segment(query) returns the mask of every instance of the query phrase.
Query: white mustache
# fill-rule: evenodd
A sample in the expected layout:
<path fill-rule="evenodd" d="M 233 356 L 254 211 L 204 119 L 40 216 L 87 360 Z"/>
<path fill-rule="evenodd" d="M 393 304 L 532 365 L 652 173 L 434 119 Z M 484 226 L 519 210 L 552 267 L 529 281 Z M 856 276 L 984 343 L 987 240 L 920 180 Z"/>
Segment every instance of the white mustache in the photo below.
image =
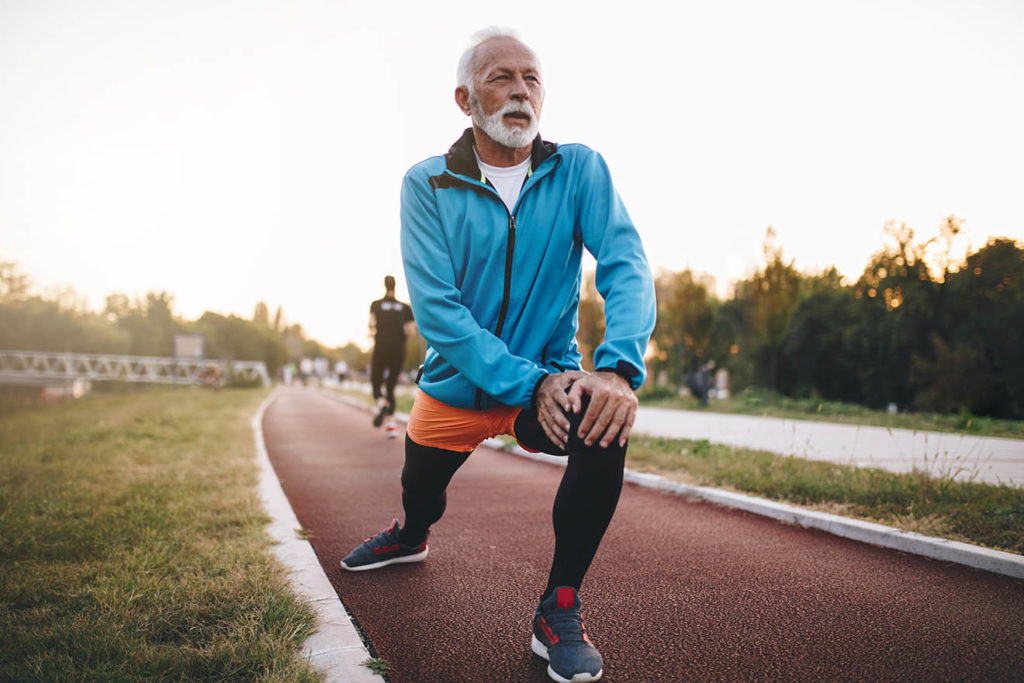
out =
<path fill-rule="evenodd" d="M 511 113 L 522 113 L 528 116 L 530 123 L 532 123 L 534 118 L 534 112 L 527 102 L 522 102 L 510 101 L 498 112 L 499 117 Z"/>

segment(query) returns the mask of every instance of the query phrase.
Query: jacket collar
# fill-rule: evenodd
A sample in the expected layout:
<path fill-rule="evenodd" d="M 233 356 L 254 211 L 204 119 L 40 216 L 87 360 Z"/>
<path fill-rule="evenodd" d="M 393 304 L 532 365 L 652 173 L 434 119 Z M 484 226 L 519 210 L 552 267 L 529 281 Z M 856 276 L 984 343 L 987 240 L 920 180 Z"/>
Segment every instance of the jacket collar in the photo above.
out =
<path fill-rule="evenodd" d="M 455 173 L 472 178 L 479 179 L 481 173 L 473 150 L 475 139 L 473 127 L 469 127 L 451 147 L 445 156 L 447 169 Z M 532 167 L 535 171 L 545 159 L 553 155 L 557 150 L 557 143 L 545 141 L 538 134 L 533 141 L 531 151 Z"/>

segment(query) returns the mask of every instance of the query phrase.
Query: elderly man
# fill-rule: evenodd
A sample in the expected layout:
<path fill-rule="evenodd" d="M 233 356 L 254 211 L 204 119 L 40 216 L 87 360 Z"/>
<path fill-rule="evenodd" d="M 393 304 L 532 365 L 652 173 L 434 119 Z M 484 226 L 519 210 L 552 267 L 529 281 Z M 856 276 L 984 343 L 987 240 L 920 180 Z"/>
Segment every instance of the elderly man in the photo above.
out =
<path fill-rule="evenodd" d="M 445 491 L 454 473 L 484 439 L 501 434 L 514 435 L 526 449 L 567 456 L 567 465 L 553 505 L 555 545 L 551 570 L 534 615 L 532 650 L 549 661 L 548 673 L 555 681 L 596 681 L 603 673 L 602 657 L 586 637 L 580 614 L 579 589 L 616 507 L 621 490 L 626 447 L 636 413 L 635 391 L 646 377 L 643 357 L 655 320 L 654 288 L 640 238 L 612 184 L 604 159 L 584 145 L 545 142 L 537 133 L 544 95 L 541 70 L 533 51 L 510 34 L 493 31 L 481 34 L 460 60 L 455 101 L 473 123 L 445 155 L 428 159 L 409 169 L 402 188 L 402 251 L 412 305 L 420 332 L 429 344 L 407 430 L 405 464 L 401 478 L 405 519 L 364 542 L 342 561 L 342 568 L 355 571 L 425 559 L 429 528 L 442 517 L 446 503 Z M 597 259 L 596 284 L 605 301 L 606 337 L 593 354 L 595 373 L 583 373 L 575 339 L 583 247 Z"/>

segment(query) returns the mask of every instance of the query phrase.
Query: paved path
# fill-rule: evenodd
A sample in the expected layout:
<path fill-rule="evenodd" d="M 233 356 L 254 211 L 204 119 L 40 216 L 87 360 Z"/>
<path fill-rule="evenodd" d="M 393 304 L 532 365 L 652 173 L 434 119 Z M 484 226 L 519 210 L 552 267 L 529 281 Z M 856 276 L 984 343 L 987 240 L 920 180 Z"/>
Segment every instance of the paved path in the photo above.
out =
<path fill-rule="evenodd" d="M 627 485 L 617 514 L 582 591 L 589 631 L 605 656 L 607 681 L 756 680 L 1019 680 L 1024 663 L 1024 582 L 873 547 L 741 512 Z M 386 525 L 399 509 L 402 441 L 388 441 L 369 425 L 369 415 L 310 390 L 283 391 L 265 413 L 264 432 L 269 454 L 283 486 L 332 583 L 378 653 L 392 664 L 391 681 L 546 681 L 545 665 L 529 651 L 529 619 L 548 567 L 552 545 L 550 506 L 562 469 L 480 448 L 456 476 L 449 491 L 449 510 L 431 537 L 431 554 L 426 562 L 357 574 L 340 571 L 338 563 L 351 547 Z"/>
<path fill-rule="evenodd" d="M 634 430 L 638 433 L 674 438 L 697 439 L 811 459 L 865 467 L 873 467 L 895 472 L 908 472 L 916 468 L 940 476 L 954 476 L 958 479 L 1024 486 L 1024 439 L 1014 439 L 840 424 L 815 421 L 717 413 L 709 411 L 691 411 L 640 406 Z M 347 386 L 369 392 L 369 384 L 353 382 Z M 403 385 L 400 390 L 412 394 L 416 388 Z"/>
<path fill-rule="evenodd" d="M 936 475 L 953 475 L 962 480 L 973 478 L 977 481 L 1024 486 L 1024 440 L 828 423 L 824 422 L 667 409 L 641 406 L 634 428 L 637 433 L 677 438 L 698 439 L 813 459 L 900 472 L 922 469 Z"/>

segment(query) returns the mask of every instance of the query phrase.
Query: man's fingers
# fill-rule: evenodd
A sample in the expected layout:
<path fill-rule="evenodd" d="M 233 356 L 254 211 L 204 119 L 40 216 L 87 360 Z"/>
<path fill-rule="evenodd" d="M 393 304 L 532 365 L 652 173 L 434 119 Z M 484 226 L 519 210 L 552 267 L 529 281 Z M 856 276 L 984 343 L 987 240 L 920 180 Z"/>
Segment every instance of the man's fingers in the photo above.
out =
<path fill-rule="evenodd" d="M 565 410 L 558 402 L 551 400 L 546 403 L 546 415 L 549 420 L 558 427 L 561 432 L 568 433 L 570 426 L 569 420 L 565 414 Z"/>
<path fill-rule="evenodd" d="M 604 394 L 590 394 L 590 402 L 581 422 L 577 434 L 581 438 L 583 438 L 587 446 L 592 445 L 592 440 L 588 441 L 591 432 L 602 412 L 607 399 Z"/>
<path fill-rule="evenodd" d="M 602 435 L 600 443 L 602 448 L 607 448 L 624 427 L 626 423 L 629 413 L 629 404 L 621 404 L 615 411 L 614 415 Z"/>
<path fill-rule="evenodd" d="M 564 449 L 567 439 L 570 425 L 562 410 L 554 400 L 546 400 L 541 403 L 538 412 L 538 419 L 545 433 L 551 442 Z"/>
<path fill-rule="evenodd" d="M 620 432 L 619 439 L 619 445 L 624 447 L 631 434 L 635 421 L 637 411 L 636 407 L 632 406 L 627 417 L 627 419 Z"/>
<path fill-rule="evenodd" d="M 582 397 L 584 393 L 583 384 L 578 382 L 572 384 L 567 396 L 569 404 L 569 410 L 574 413 L 578 413 L 582 406 Z"/>
<path fill-rule="evenodd" d="M 614 402 L 608 401 L 603 406 L 592 427 L 584 439 L 585 444 L 589 446 L 601 440 L 601 447 L 607 447 L 607 441 L 604 437 L 614 429 L 613 436 L 618 430 L 614 425 L 614 423 L 617 411 Z"/>

